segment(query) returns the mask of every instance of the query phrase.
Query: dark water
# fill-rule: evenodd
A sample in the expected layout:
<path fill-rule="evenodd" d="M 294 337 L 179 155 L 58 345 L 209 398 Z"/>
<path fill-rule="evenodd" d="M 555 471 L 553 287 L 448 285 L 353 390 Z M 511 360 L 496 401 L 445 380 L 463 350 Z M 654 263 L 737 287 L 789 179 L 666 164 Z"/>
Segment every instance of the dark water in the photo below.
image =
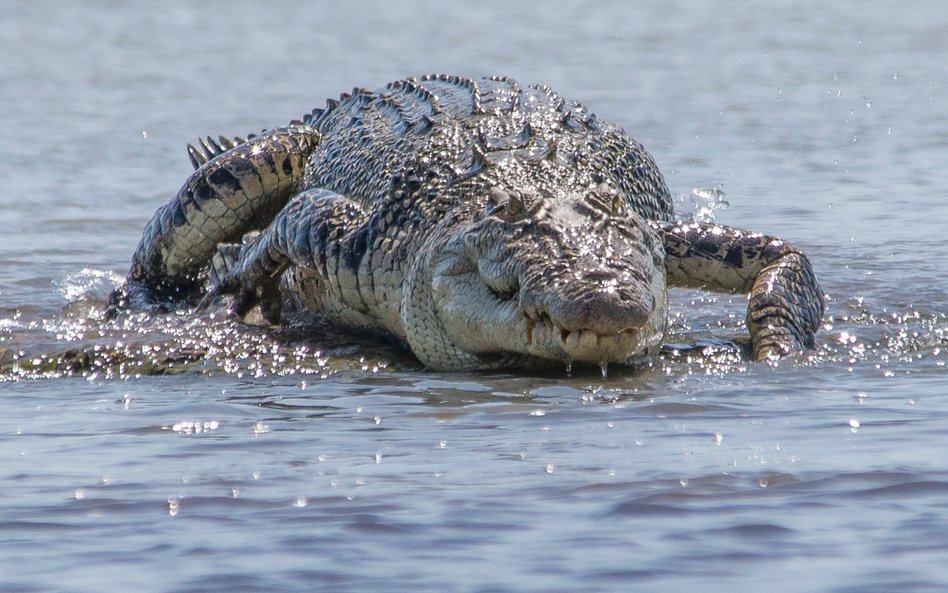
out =
<path fill-rule="evenodd" d="M 948 302 L 945 167 L 948 157 L 948 9 L 944 3 L 682 2 L 515 3 L 212 3 L 141 8 L 122 3 L 3 3 L 0 33 L 0 350 L 0 546 L 0 591 L 678 591 L 873 592 L 940 591 L 948 588 Z M 655 154 L 675 194 L 722 185 L 731 207 L 715 214 L 723 222 L 783 236 L 806 248 L 830 298 L 826 325 L 812 358 L 773 365 L 747 363 L 728 343 L 743 336 L 743 298 L 676 292 L 670 342 L 696 348 L 667 352 L 650 368 L 549 376 L 426 373 L 400 351 L 327 332 L 305 337 L 248 328 L 188 312 L 154 320 L 101 321 L 102 298 L 125 272 L 144 223 L 189 174 L 184 145 L 201 134 L 241 134 L 284 123 L 345 90 L 432 70 L 474 75 L 504 73 L 528 82 L 544 82 L 625 127 Z"/>

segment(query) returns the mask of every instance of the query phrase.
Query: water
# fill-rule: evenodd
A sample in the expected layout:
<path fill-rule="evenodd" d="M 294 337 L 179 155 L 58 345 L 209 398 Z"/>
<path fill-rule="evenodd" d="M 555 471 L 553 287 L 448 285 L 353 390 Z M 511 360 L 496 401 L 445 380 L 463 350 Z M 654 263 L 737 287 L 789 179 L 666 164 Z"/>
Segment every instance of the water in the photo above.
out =
<path fill-rule="evenodd" d="M 346 5 L 215 3 L 146 9 L 119 3 L 6 3 L 0 27 L 0 130 L 0 366 L 7 368 L 0 389 L 0 587 L 5 591 L 699 591 L 874 592 L 943 590 L 948 584 L 948 398 L 948 280 L 944 238 L 948 103 L 948 10 L 943 3 L 907 2 L 869 10 L 862 4 L 680 2 L 566 4 L 413 2 Z M 651 150 L 686 211 L 791 239 L 807 250 L 830 298 L 826 325 L 812 358 L 771 366 L 740 358 L 744 298 L 687 292 L 673 294 L 671 345 L 649 368 L 565 369 L 561 375 L 430 373 L 392 347 L 325 331 L 306 336 L 242 328 L 224 319 L 189 314 L 107 323 L 100 318 L 104 296 L 123 274 L 145 221 L 189 174 L 185 144 L 205 134 L 240 135 L 291 120 L 345 90 L 428 71 L 505 75 L 548 84 L 629 130 Z M 689 203 L 693 188 L 703 188 L 715 203 Z"/>

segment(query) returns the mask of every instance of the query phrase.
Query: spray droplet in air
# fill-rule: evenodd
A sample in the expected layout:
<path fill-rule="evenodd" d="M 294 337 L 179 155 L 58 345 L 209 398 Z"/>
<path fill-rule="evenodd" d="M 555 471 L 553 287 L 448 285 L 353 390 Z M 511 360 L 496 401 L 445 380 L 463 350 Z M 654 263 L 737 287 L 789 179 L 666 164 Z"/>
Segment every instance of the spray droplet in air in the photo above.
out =
<path fill-rule="evenodd" d="M 602 372 L 602 377 L 604 380 L 608 378 L 608 363 L 606 362 L 601 362 L 600 364 L 601 374 Z"/>
<path fill-rule="evenodd" d="M 729 205 L 726 199 L 726 195 L 723 190 L 723 186 L 719 185 L 714 188 L 693 188 L 688 197 L 692 204 L 694 211 L 691 217 L 694 222 L 710 223 L 715 222 L 715 211 L 726 209 Z"/>

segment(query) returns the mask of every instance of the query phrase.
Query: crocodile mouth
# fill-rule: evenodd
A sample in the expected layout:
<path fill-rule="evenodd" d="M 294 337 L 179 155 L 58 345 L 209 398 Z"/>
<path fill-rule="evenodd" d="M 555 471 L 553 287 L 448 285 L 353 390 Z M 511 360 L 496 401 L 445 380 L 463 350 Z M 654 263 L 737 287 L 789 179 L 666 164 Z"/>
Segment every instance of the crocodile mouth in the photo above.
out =
<path fill-rule="evenodd" d="M 613 333 L 604 333 L 589 329 L 580 329 L 570 330 L 552 321 L 543 311 L 531 316 L 525 313 L 523 330 L 528 351 L 549 358 L 567 361 L 579 361 L 597 364 L 624 362 L 645 350 L 647 345 L 646 328 L 632 328 L 620 329 Z"/>

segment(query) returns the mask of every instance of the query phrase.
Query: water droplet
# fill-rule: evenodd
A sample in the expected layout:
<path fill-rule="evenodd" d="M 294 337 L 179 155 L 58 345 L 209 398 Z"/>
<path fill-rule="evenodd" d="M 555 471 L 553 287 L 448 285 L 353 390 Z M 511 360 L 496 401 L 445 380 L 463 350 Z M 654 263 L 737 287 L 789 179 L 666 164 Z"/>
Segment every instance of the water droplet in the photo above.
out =
<path fill-rule="evenodd" d="M 383 456 L 381 452 L 376 452 L 375 455 L 375 462 L 376 464 L 380 464 Z"/>
<path fill-rule="evenodd" d="M 693 206 L 694 210 L 690 217 L 693 222 L 712 223 L 715 221 L 715 211 L 726 209 L 729 205 L 726 199 L 726 195 L 723 190 L 723 186 L 719 185 L 714 188 L 693 188 L 688 197 Z"/>
<path fill-rule="evenodd" d="M 547 474 L 552 474 L 554 473 L 556 469 L 555 464 L 549 462 L 546 466 L 545 470 Z"/>
<path fill-rule="evenodd" d="M 602 362 L 601 361 L 600 366 L 602 377 L 604 380 L 608 378 L 608 363 L 606 362 Z"/>
<path fill-rule="evenodd" d="M 768 480 L 766 478 L 762 478 L 758 480 L 758 485 L 762 488 L 767 488 L 769 484 Z"/>
<path fill-rule="evenodd" d="M 448 441 L 442 440 L 440 441 L 439 442 L 439 448 L 441 449 L 445 449 Z"/>
<path fill-rule="evenodd" d="M 177 516 L 179 509 L 179 502 L 178 498 L 175 497 L 167 499 L 168 511 L 170 516 Z"/>
<path fill-rule="evenodd" d="M 380 415 L 375 415 L 373 419 L 375 424 L 379 426 L 382 420 L 382 419 Z"/>
<path fill-rule="evenodd" d="M 240 491 L 239 487 L 232 487 L 231 494 L 232 498 L 238 498 Z"/>
<path fill-rule="evenodd" d="M 679 482 L 682 487 L 687 487 L 689 482 L 689 479 L 684 477 L 682 478 L 680 478 Z"/>
<path fill-rule="evenodd" d="M 723 440 L 723 435 L 720 433 L 715 433 L 714 437 L 714 441 L 716 445 L 720 445 Z"/>
<path fill-rule="evenodd" d="M 308 500 L 304 497 L 299 497 L 294 501 L 293 505 L 294 507 L 301 508 L 307 506 L 308 502 Z"/>

